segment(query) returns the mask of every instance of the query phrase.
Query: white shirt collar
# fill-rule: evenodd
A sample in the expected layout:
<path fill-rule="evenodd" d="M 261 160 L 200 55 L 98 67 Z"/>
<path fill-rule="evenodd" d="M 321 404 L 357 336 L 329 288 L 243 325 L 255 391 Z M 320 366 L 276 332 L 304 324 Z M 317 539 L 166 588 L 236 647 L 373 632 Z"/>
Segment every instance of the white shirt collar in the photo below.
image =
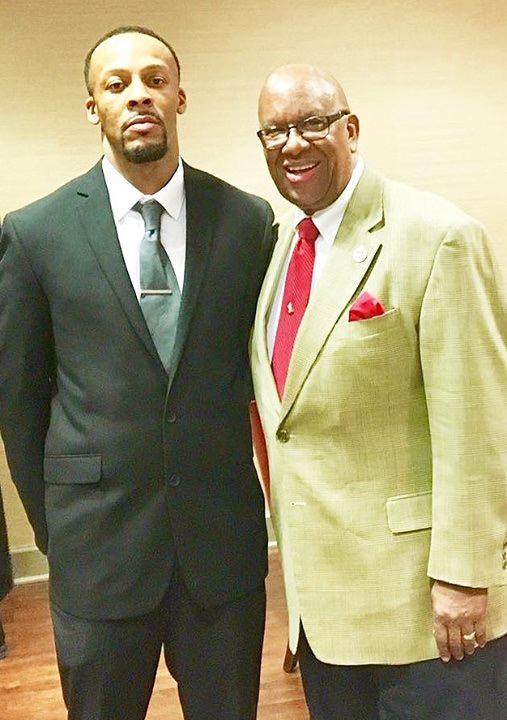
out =
<path fill-rule="evenodd" d="M 172 218 L 178 219 L 185 199 L 184 174 L 182 161 L 180 157 L 177 169 L 166 185 L 153 195 L 145 195 L 130 183 L 113 165 L 105 156 L 102 161 L 102 167 L 106 184 L 108 190 L 113 216 L 116 222 L 121 221 L 137 202 L 155 198 Z"/>
<path fill-rule="evenodd" d="M 361 156 L 359 156 L 348 183 L 338 198 L 328 207 L 313 214 L 312 219 L 325 243 L 332 245 L 348 204 L 364 170 L 364 162 Z M 293 222 L 295 230 L 301 220 L 308 216 L 299 208 L 295 208 Z"/>

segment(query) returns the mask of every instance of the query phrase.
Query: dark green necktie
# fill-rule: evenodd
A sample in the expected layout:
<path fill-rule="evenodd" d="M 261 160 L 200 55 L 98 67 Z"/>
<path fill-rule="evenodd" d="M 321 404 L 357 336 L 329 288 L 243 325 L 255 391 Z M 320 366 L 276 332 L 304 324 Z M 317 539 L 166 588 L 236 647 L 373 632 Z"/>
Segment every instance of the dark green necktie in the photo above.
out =
<path fill-rule="evenodd" d="M 177 280 L 171 262 L 160 241 L 160 224 L 163 208 L 155 199 L 142 203 L 137 203 L 134 209 L 140 213 L 143 218 L 145 226 L 145 231 L 140 248 L 140 285 L 141 289 L 140 304 L 149 330 L 159 355 L 167 371 L 170 367 L 177 327 L 181 296 Z"/>

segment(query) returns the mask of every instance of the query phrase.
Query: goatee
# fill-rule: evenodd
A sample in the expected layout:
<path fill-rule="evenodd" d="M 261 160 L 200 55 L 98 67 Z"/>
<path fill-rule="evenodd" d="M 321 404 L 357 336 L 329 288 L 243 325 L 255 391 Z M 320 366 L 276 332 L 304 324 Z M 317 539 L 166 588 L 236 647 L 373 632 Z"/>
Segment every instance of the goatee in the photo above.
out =
<path fill-rule="evenodd" d="M 126 159 L 133 164 L 140 164 L 147 163 L 159 160 L 163 158 L 167 152 L 168 148 L 166 139 L 165 138 L 157 144 L 131 148 L 123 147 L 123 152 Z"/>

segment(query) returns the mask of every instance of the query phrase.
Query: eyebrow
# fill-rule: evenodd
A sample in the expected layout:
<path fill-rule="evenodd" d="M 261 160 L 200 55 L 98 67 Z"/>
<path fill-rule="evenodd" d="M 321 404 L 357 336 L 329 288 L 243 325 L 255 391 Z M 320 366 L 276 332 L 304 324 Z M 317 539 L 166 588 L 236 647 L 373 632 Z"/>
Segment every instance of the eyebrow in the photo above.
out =
<path fill-rule="evenodd" d="M 105 77 L 116 74 L 131 73 L 131 71 L 129 68 L 121 67 L 107 69 L 103 72 Z M 162 63 L 154 63 L 142 68 L 142 72 L 153 70 L 164 70 L 168 69 L 168 66 Z"/>

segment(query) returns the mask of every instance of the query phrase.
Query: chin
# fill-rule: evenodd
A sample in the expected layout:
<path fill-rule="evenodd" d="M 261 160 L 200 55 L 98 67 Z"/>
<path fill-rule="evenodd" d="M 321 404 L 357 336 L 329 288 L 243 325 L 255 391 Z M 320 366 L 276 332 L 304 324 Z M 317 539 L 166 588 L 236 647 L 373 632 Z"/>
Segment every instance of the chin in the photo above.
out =
<path fill-rule="evenodd" d="M 306 209 L 311 205 L 306 198 L 302 197 L 297 191 L 293 190 L 281 194 L 290 202 L 295 205 L 308 215 L 311 214 L 311 211 Z"/>
<path fill-rule="evenodd" d="M 148 163 L 160 160 L 167 154 L 168 148 L 166 141 L 155 144 L 139 145 L 132 147 L 123 147 L 123 153 L 126 160 L 134 164 L 141 164 Z"/>
<path fill-rule="evenodd" d="M 142 148 L 140 149 L 125 155 L 128 161 L 134 164 L 141 164 L 154 162 L 163 159 L 166 154 L 166 150 L 159 148 Z"/>

